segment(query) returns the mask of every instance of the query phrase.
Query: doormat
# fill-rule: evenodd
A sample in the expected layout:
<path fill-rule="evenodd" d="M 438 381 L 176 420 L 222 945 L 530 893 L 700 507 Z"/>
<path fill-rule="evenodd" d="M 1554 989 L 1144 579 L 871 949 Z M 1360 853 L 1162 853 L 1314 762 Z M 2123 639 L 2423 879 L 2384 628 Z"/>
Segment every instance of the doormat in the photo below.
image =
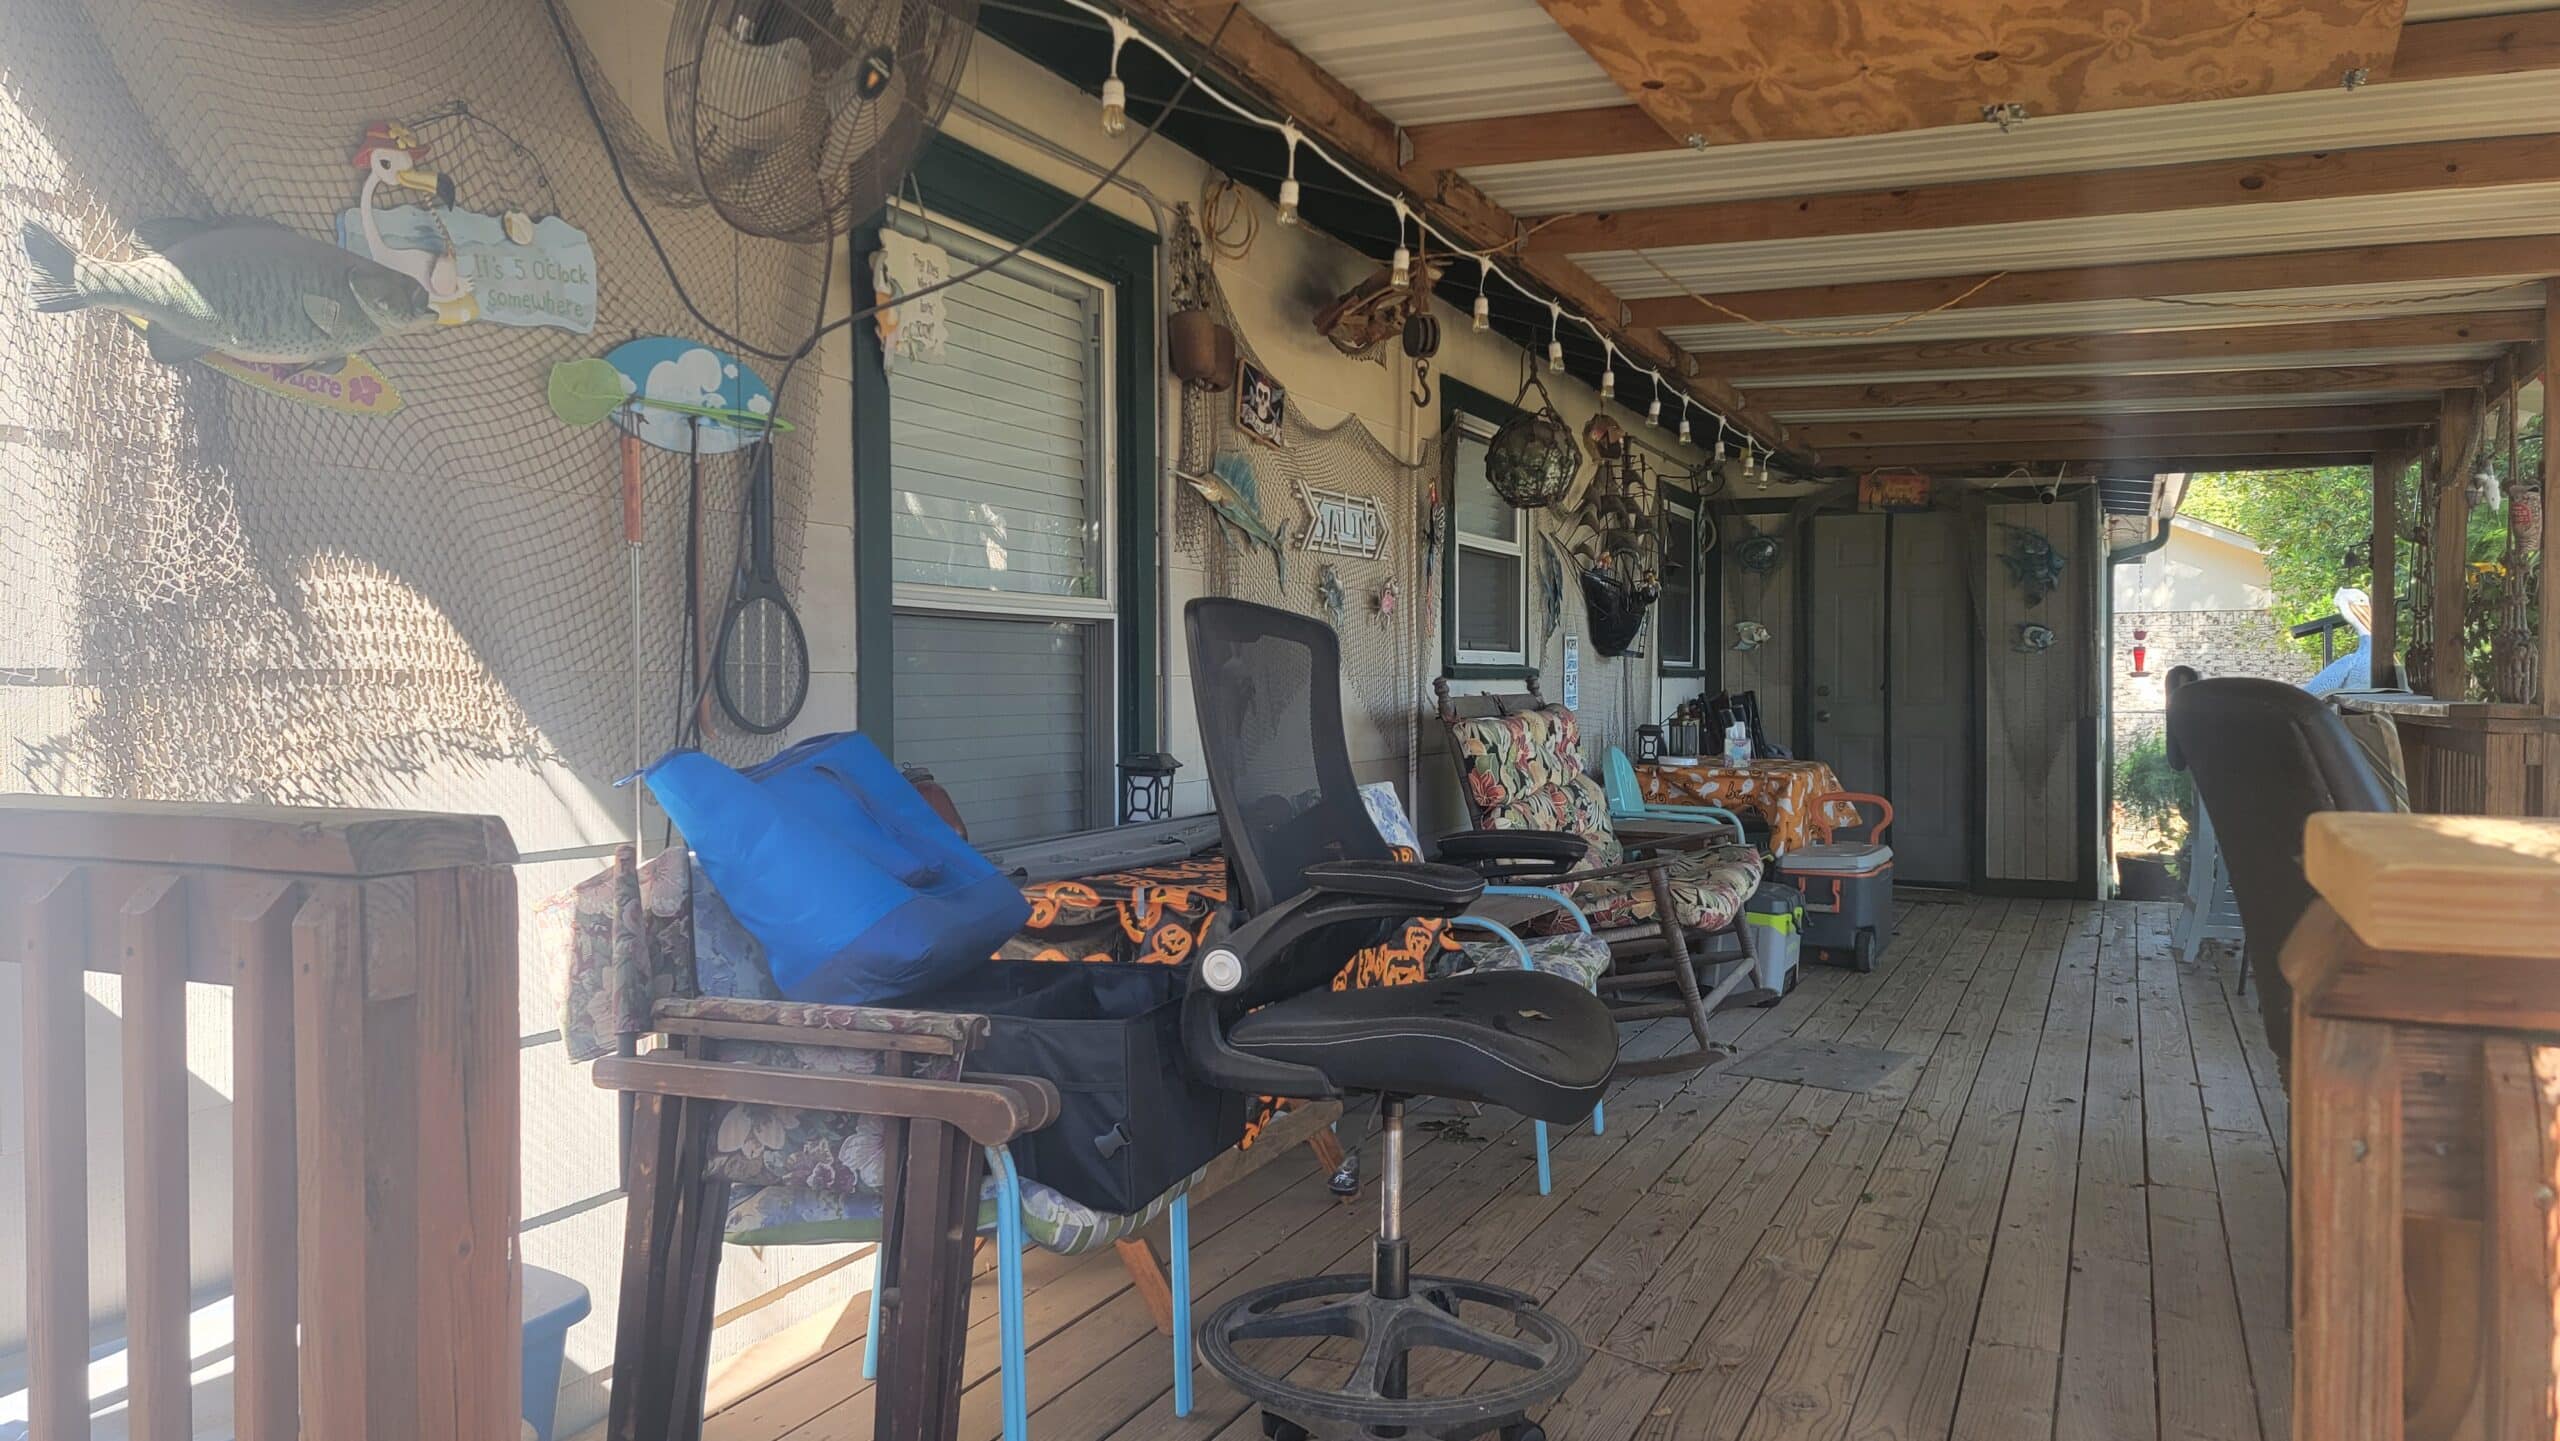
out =
<path fill-rule="evenodd" d="M 1752 1052 L 1728 1065 L 1728 1073 L 1853 1093 L 1870 1091 L 1916 1058 L 1912 1054 L 1850 1044 L 1816 1041 L 1786 1041 Z"/>

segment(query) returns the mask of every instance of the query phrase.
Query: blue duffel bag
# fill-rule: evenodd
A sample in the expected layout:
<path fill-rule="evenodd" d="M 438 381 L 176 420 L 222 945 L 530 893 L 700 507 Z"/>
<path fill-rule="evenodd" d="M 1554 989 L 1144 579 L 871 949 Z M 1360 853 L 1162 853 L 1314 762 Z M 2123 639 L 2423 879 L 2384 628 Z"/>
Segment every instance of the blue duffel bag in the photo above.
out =
<path fill-rule="evenodd" d="M 643 772 L 652 792 L 682 832 L 722 899 L 763 947 L 776 985 L 791 1000 L 837 1004 L 881 1004 L 963 980 L 985 967 L 996 949 L 1028 923 L 1029 904 L 1013 884 L 946 823 L 865 736 L 843 733 L 812 738 L 743 773 L 699 751 L 673 751 Z"/>

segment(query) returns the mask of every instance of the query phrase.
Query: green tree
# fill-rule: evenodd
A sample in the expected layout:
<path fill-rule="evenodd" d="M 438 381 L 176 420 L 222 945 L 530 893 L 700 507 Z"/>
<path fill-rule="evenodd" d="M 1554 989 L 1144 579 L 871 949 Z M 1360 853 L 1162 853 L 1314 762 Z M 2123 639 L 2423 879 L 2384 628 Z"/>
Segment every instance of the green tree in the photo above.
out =
<path fill-rule="evenodd" d="M 2277 620 L 2289 627 L 2333 614 L 2333 593 L 2345 585 L 2369 589 L 2372 575 L 2365 554 L 2372 528 L 2371 475 L 2366 467 L 2333 467 L 2301 470 L 2211 473 L 2193 476 L 2180 511 L 2255 538 L 2267 554 Z M 2415 501 L 2414 473 L 2401 484 L 2402 534 L 2407 535 Z M 2401 578 L 2407 577 L 2404 545 Z"/>
<path fill-rule="evenodd" d="M 2372 574 L 2365 550 L 2371 530 L 2371 473 L 2361 466 L 2317 469 L 2200 474 L 2193 477 L 2181 512 L 2250 535 L 2266 550 L 2277 618 L 2288 627 L 2332 614 L 2334 592 L 2342 587 L 2370 588 Z M 2468 668 L 2479 693 L 2487 693 L 2490 644 L 2505 583 L 2506 515 L 2504 507 L 2474 507 L 2465 541 L 2471 569 L 2461 630 Z M 2414 554 L 2409 539 L 2417 523 L 2418 476 L 2414 467 L 2399 480 L 2398 575 L 2404 617 Z M 2543 448 L 2542 421 L 2537 416 L 2518 439 L 2516 471 L 2538 476 Z M 2503 485 L 2512 483 L 2504 447 L 2492 444 L 2488 461 Z"/>

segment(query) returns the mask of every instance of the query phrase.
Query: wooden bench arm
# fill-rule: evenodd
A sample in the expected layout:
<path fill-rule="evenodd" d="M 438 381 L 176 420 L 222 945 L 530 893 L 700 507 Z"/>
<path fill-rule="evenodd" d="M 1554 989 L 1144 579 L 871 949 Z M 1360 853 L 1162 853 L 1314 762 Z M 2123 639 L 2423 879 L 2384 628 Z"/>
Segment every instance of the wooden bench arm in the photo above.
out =
<path fill-rule="evenodd" d="M 1053 1084 L 1041 1078 L 984 1074 L 954 1081 L 835 1074 L 648 1056 L 601 1058 L 595 1065 L 595 1084 L 602 1089 L 672 1097 L 766 1105 L 839 1114 L 939 1121 L 956 1127 L 980 1145 L 995 1146 L 1053 1123 L 1060 1113 L 1060 1098 Z"/>

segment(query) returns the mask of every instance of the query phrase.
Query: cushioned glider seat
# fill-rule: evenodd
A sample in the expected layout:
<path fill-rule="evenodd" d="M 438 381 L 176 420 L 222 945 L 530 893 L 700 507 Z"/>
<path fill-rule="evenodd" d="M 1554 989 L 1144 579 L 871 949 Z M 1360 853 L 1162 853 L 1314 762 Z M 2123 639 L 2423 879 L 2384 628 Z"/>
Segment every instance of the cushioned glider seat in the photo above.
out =
<path fill-rule="evenodd" d="M 1764 875 L 1764 860 L 1756 849 L 1741 845 L 1720 845 L 1699 851 L 1663 855 L 1668 864 L 1671 898 L 1681 923 L 1695 930 L 1718 931 L 1731 927 Z M 1593 927 L 1604 930 L 1654 921 L 1658 908 L 1648 875 L 1639 873 L 1574 883 L 1571 893 Z M 1538 924 L 1541 929 L 1559 929 L 1573 925 L 1569 915 L 1546 916 Z"/>
<path fill-rule="evenodd" d="M 1311 992 L 1263 1006 L 1237 1021 L 1227 1034 L 1230 1045 L 1251 1055 L 1316 1068 L 1343 1090 L 1403 1095 L 1419 1094 L 1498 1105 L 1550 1123 L 1579 1120 L 1601 1099 L 1615 1061 L 1614 1021 L 1584 995 L 1560 991 L 1553 976 L 1522 970 L 1501 970 L 1403 987 Z"/>

